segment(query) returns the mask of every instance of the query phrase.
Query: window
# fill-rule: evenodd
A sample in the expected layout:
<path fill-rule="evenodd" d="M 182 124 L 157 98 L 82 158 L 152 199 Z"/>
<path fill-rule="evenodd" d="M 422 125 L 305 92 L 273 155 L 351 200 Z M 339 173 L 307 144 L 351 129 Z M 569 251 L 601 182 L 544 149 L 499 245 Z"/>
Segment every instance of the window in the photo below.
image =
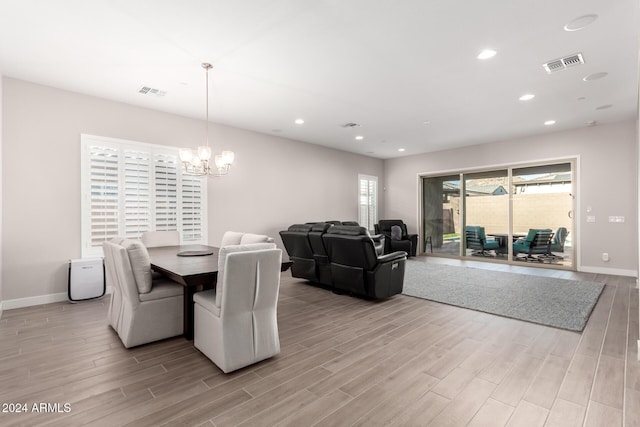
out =
<path fill-rule="evenodd" d="M 89 135 L 81 135 L 81 156 L 82 192 L 81 212 L 82 216 L 82 257 L 102 256 L 102 242 L 116 236 L 139 238 L 142 233 L 149 230 L 179 230 L 182 242 L 197 243 L 206 243 L 206 178 L 183 175 L 177 148 L 126 141 Z"/>
<path fill-rule="evenodd" d="M 374 226 L 377 222 L 378 195 L 377 192 L 377 176 L 358 175 L 359 185 L 359 224 L 364 227 L 370 230 L 374 230 Z"/>

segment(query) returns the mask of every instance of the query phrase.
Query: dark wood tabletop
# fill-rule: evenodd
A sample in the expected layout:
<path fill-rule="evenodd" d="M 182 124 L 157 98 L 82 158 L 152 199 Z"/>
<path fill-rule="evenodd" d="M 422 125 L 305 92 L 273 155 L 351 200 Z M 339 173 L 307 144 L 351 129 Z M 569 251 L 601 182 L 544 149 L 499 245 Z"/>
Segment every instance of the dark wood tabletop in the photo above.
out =
<path fill-rule="evenodd" d="M 200 289 L 212 289 L 217 281 L 219 248 L 203 245 L 182 245 L 178 246 L 166 246 L 147 249 L 151 260 L 151 269 L 184 286 L 184 298 L 183 313 L 184 317 L 183 326 L 184 335 L 188 339 L 193 339 L 194 321 L 193 294 Z M 214 252 L 210 255 L 198 256 L 178 256 L 178 252 L 197 251 Z"/>
<path fill-rule="evenodd" d="M 148 249 L 151 260 L 151 266 L 153 270 L 158 272 L 185 286 L 194 286 L 205 285 L 217 276 L 219 248 L 203 245 L 182 245 L 178 246 L 170 246 L 151 248 Z M 213 255 L 195 256 L 178 256 L 178 253 L 186 251 L 212 251 Z"/>

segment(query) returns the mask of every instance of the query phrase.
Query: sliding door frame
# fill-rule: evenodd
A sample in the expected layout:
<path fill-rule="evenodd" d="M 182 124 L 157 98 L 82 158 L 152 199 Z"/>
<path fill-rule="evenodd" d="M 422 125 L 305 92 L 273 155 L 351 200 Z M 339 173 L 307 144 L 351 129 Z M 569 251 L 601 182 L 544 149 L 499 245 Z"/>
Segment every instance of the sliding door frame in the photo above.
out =
<path fill-rule="evenodd" d="M 580 190 L 580 155 L 552 158 L 502 164 L 498 164 L 479 167 L 472 167 L 460 169 L 418 173 L 417 178 L 418 222 L 417 226 L 420 243 L 417 254 L 430 256 L 459 259 L 470 259 L 464 255 L 465 247 L 463 228 L 466 224 L 466 211 L 465 199 L 466 190 L 465 175 L 471 173 L 486 172 L 503 169 L 507 169 L 507 180 L 509 188 L 509 198 L 507 218 L 509 236 L 513 235 L 513 195 L 512 191 L 513 185 L 513 170 L 526 167 L 532 167 L 566 163 L 571 164 L 571 202 L 572 256 L 570 265 L 558 265 L 542 263 L 526 263 L 526 266 L 532 266 L 577 271 L 581 271 L 580 244 L 580 225 L 581 221 L 579 208 Z M 424 241 L 425 236 L 424 179 L 452 175 L 459 175 L 460 181 L 460 201 L 461 207 L 458 220 L 461 228 L 460 239 L 460 250 L 458 255 L 430 253 L 427 249 L 428 243 Z M 476 259 L 480 261 L 492 262 L 515 265 L 525 265 L 525 263 L 513 260 L 512 247 L 512 239 L 508 239 L 508 252 L 506 260 L 481 258 Z"/>

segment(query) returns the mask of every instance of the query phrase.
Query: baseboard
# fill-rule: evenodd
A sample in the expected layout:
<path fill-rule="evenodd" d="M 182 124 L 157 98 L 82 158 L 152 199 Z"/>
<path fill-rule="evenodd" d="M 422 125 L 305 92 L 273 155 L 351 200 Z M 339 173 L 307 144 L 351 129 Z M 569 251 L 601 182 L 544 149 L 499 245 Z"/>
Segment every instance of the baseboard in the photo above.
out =
<path fill-rule="evenodd" d="M 636 270 L 621 269 L 600 267 L 587 267 L 583 266 L 578 270 L 582 272 L 601 274 L 604 274 L 621 276 L 634 277 L 638 277 L 638 271 Z"/>
<path fill-rule="evenodd" d="M 28 307 L 65 301 L 68 299 L 67 293 L 58 293 L 56 294 L 51 294 L 39 296 L 23 298 L 8 300 L 3 301 L 2 305 L 2 309 L 5 310 Z"/>
<path fill-rule="evenodd" d="M 0 301 L 0 315 L 5 310 L 28 307 L 47 304 L 60 302 L 64 301 L 68 301 L 68 293 L 60 293 L 31 297 Z M 107 287 L 105 295 L 112 293 L 112 287 Z"/>

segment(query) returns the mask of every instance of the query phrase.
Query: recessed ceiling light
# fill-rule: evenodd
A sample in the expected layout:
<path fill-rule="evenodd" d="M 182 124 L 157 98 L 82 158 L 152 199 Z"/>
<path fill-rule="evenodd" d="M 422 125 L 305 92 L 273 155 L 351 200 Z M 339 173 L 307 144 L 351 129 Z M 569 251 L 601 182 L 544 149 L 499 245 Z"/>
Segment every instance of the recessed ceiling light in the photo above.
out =
<path fill-rule="evenodd" d="M 361 135 L 359 135 L 354 137 L 356 138 L 354 139 L 358 140 L 362 140 L 365 138 Z"/>
<path fill-rule="evenodd" d="M 554 120 L 548 120 L 544 122 L 544 125 L 548 126 L 553 125 L 557 122 Z"/>
<path fill-rule="evenodd" d="M 405 148 L 399 148 L 398 151 L 400 152 L 404 152 L 405 150 Z"/>
<path fill-rule="evenodd" d="M 532 99 L 536 96 L 532 94 L 525 94 L 520 97 L 519 100 L 523 101 L 527 101 Z"/>
<path fill-rule="evenodd" d="M 426 120 L 424 121 L 423 122 L 424 125 L 429 125 L 430 123 L 430 121 L 428 120 Z"/>
<path fill-rule="evenodd" d="M 488 59 L 493 57 L 498 53 L 494 50 L 490 49 L 485 49 L 476 57 L 479 59 Z"/>
<path fill-rule="evenodd" d="M 605 104 L 607 105 L 603 105 L 595 108 L 597 109 L 595 110 L 602 110 L 607 109 L 613 107 L 613 105 L 611 104 Z"/>
<path fill-rule="evenodd" d="M 589 121 L 586 124 L 589 126 L 595 126 L 597 123 L 597 121 L 593 120 Z"/>
<path fill-rule="evenodd" d="M 597 72 L 599 73 L 594 73 L 583 77 L 583 81 L 588 82 L 586 81 L 591 81 L 603 78 L 607 76 L 609 74 L 606 72 Z"/>
<path fill-rule="evenodd" d="M 305 123 L 305 121 L 304 120 L 299 118 L 300 119 L 296 119 L 295 122 L 295 124 L 301 125 Z"/>
<path fill-rule="evenodd" d="M 586 27 L 595 21 L 599 16 L 595 14 L 588 14 L 590 15 L 585 15 L 577 18 L 573 20 L 564 26 L 564 30 L 570 32 L 577 31 Z"/>

